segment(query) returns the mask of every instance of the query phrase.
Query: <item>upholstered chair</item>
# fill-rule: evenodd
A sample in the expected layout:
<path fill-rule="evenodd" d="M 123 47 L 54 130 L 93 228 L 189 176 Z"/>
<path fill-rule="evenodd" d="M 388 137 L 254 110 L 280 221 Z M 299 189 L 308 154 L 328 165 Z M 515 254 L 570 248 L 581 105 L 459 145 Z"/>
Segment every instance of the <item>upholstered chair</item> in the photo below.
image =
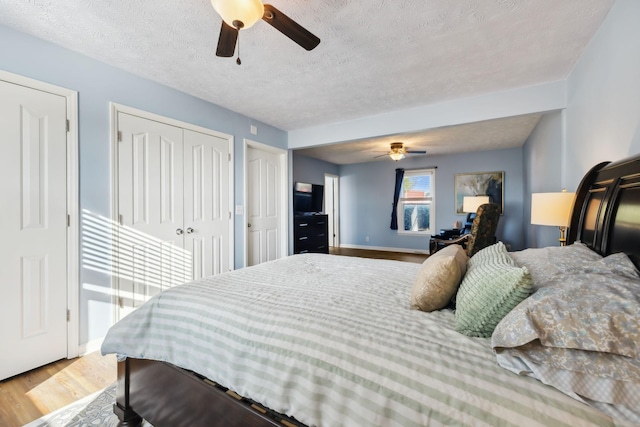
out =
<path fill-rule="evenodd" d="M 469 232 L 451 240 L 439 239 L 437 235 L 431 238 L 430 248 L 432 253 L 443 247 L 453 244 L 462 244 L 466 249 L 467 256 L 471 257 L 480 250 L 496 242 L 495 236 L 500 216 L 500 204 L 489 203 L 479 206 Z"/>

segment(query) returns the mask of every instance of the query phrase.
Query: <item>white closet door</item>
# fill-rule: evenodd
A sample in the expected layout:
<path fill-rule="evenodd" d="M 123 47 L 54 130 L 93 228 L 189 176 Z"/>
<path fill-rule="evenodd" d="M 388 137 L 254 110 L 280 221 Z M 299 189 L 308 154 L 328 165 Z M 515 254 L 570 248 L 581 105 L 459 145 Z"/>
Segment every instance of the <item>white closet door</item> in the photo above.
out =
<path fill-rule="evenodd" d="M 229 202 L 229 142 L 225 139 L 189 130 L 184 130 L 184 208 L 185 248 L 193 254 L 193 278 L 197 279 L 229 270 L 230 209 Z"/>
<path fill-rule="evenodd" d="M 114 246 L 114 266 L 118 277 L 119 319 L 152 296 L 172 286 L 191 280 L 192 268 L 191 253 L 183 249 L 183 130 L 180 128 L 120 112 L 118 116 L 119 143 L 118 150 L 118 191 L 120 216 Z"/>
<path fill-rule="evenodd" d="M 0 230 L 4 243 L 0 252 L 0 341 L 3 349 L 0 353 L 0 380 L 65 357 L 67 353 L 67 263 L 66 128 L 66 99 L 61 96 L 0 81 L 0 133 L 2 140 L 0 147 L 0 170 L 2 175 L 0 193 L 3 204 L 0 214 Z"/>
<path fill-rule="evenodd" d="M 247 147 L 248 181 L 247 185 L 248 197 L 248 266 L 254 265 L 279 258 L 280 220 L 280 179 L 281 173 L 278 155 L 264 150 Z"/>

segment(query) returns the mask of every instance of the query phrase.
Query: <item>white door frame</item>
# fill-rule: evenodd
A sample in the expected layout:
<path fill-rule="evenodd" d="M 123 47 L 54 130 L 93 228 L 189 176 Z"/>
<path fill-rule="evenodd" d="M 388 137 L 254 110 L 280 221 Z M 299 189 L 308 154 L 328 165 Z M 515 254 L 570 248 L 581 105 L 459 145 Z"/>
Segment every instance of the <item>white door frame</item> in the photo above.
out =
<path fill-rule="evenodd" d="M 58 95 L 66 98 L 66 118 L 68 122 L 67 141 L 67 213 L 68 217 L 67 240 L 67 358 L 73 358 L 79 356 L 79 226 L 78 147 L 78 95 L 76 91 L 0 70 L 0 80 L 26 87 Z"/>
<path fill-rule="evenodd" d="M 324 175 L 326 181 L 329 177 L 333 182 L 333 208 L 334 212 L 332 213 L 333 219 L 333 223 L 334 229 L 329 231 L 329 233 L 333 231 L 335 235 L 333 239 L 329 239 L 329 241 L 333 240 L 334 247 L 340 247 L 340 243 L 339 210 L 339 177 L 340 176 L 326 173 Z M 325 184 L 325 198 L 327 193 Z"/>
<path fill-rule="evenodd" d="M 244 266 L 248 266 L 248 249 L 249 249 L 247 220 L 248 204 L 248 167 L 247 152 L 249 148 L 270 152 L 278 156 L 279 161 L 281 186 L 280 191 L 280 221 L 279 226 L 281 231 L 279 242 L 279 252 L 281 257 L 288 256 L 289 196 L 288 185 L 289 181 L 288 170 L 288 151 L 262 143 L 250 140 L 245 138 L 243 147 L 244 165 L 244 188 L 243 205 L 244 205 L 243 228 L 244 250 Z"/>
<path fill-rule="evenodd" d="M 117 117 L 120 112 L 131 115 L 177 127 L 194 131 L 228 140 L 229 152 L 229 174 L 228 178 L 229 192 L 229 218 L 230 222 L 229 241 L 229 268 L 231 271 L 234 267 L 234 216 L 232 212 L 234 201 L 234 136 L 196 125 L 120 104 L 111 102 L 110 105 L 110 120 L 111 162 L 111 188 L 112 220 L 114 224 L 118 223 L 119 206 L 118 181 L 118 122 Z M 115 289 L 116 283 L 116 278 L 112 276 L 112 289 Z M 115 291 L 113 295 L 114 300 L 113 304 L 117 304 Z M 114 305 L 114 310 L 117 309 Z"/>

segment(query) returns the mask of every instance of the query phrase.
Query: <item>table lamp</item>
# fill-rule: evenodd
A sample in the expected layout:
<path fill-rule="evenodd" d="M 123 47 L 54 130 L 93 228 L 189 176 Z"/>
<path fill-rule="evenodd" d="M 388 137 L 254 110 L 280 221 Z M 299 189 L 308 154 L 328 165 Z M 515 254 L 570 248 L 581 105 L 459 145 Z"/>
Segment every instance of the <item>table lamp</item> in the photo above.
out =
<path fill-rule="evenodd" d="M 575 193 L 565 191 L 561 192 L 541 193 L 532 193 L 531 212 L 531 224 L 538 225 L 557 226 L 560 230 L 560 236 L 559 241 L 561 246 L 566 246 L 566 241 L 565 232 L 570 220 L 570 216 L 573 204 Z"/>

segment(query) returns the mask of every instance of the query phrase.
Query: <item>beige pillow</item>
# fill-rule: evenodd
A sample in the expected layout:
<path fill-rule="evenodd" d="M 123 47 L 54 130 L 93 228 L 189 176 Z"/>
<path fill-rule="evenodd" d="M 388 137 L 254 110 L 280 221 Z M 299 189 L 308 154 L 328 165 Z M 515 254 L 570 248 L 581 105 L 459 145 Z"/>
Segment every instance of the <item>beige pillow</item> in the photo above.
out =
<path fill-rule="evenodd" d="M 466 265 L 468 258 L 465 252 L 460 245 L 450 245 L 430 256 L 424 261 L 417 275 L 412 289 L 411 302 L 411 308 L 429 312 L 435 310 L 441 309 L 447 306 L 455 294 L 462 279 L 466 271 Z"/>

